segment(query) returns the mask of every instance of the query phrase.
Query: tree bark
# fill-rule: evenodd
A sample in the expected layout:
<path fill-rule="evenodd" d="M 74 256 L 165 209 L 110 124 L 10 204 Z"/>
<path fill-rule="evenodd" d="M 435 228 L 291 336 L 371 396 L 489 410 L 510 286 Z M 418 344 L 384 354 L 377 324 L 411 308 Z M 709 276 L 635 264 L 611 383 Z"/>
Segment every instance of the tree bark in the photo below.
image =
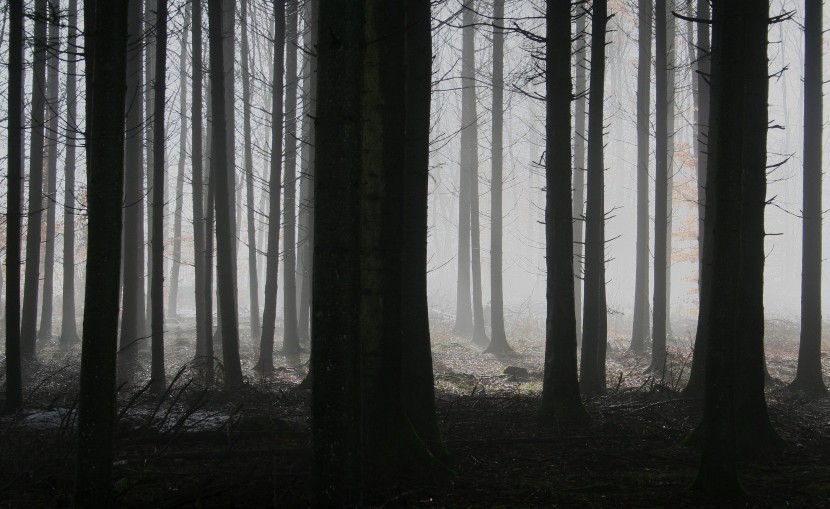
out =
<path fill-rule="evenodd" d="M 639 355 L 645 354 L 646 344 L 650 336 L 649 273 L 649 230 L 650 226 L 649 213 L 649 164 L 650 114 L 652 15 L 653 10 L 651 0 L 638 0 L 639 27 L 637 93 L 637 194 L 636 223 L 637 231 L 636 238 L 635 287 L 632 336 L 629 351 Z"/>
<path fill-rule="evenodd" d="M 9 0 L 9 11 L 8 110 L 7 198 L 6 225 L 5 352 L 6 356 L 5 369 L 6 387 L 3 413 L 14 413 L 22 407 L 22 377 L 20 323 L 20 282 L 21 232 L 24 158 L 23 153 L 23 90 L 24 64 L 23 57 L 24 35 L 24 11 L 23 0 Z"/>
<path fill-rule="evenodd" d="M 573 228 L 571 186 L 571 103 L 573 96 L 571 82 L 571 5 L 569 0 L 558 0 L 548 3 L 546 16 L 548 36 L 546 46 L 546 202 L 545 222 L 546 228 L 547 308 L 545 362 L 542 401 L 538 416 L 545 422 L 582 423 L 591 420 L 581 401 L 577 368 L 577 349 L 573 263 Z"/>
<path fill-rule="evenodd" d="M 797 374 L 790 387 L 814 394 L 824 394 L 827 390 L 822 378 L 821 355 L 821 311 L 822 233 L 822 132 L 823 126 L 822 111 L 823 106 L 822 85 L 822 0 L 806 0 L 805 5 L 804 137 L 803 214 L 802 222 L 803 234 L 801 293 L 801 330 Z"/>
<path fill-rule="evenodd" d="M 115 418 L 116 343 L 118 330 L 123 192 L 125 107 L 128 0 L 112 0 L 105 2 L 84 0 L 84 11 L 87 100 L 87 167 L 88 241 L 78 419 L 78 450 L 74 504 L 79 507 L 107 507 L 112 503 L 112 443 Z"/>
<path fill-rule="evenodd" d="M 21 322 L 21 352 L 24 357 L 34 358 L 36 353 L 37 314 L 40 270 L 40 246 L 42 238 L 43 178 L 45 115 L 46 66 L 47 50 L 47 0 L 36 0 L 34 7 L 34 40 L 32 82 L 29 186 L 28 193 L 28 217 L 26 239 L 25 270 L 23 300 Z"/>
<path fill-rule="evenodd" d="M 607 338 L 607 324 L 604 255 L 605 234 L 604 229 L 604 180 L 603 135 L 605 56 L 607 16 L 607 0 L 596 0 L 593 5 L 592 28 L 590 88 L 588 122 L 588 151 L 585 256 L 585 302 L 583 316 L 583 330 L 582 353 L 580 360 L 580 388 L 583 395 L 593 395 L 604 391 L 606 383 L 605 376 L 605 358 Z"/>
<path fill-rule="evenodd" d="M 585 30 L 587 13 L 581 12 L 576 15 L 576 32 L 575 36 L 578 40 L 575 56 L 575 82 L 576 96 L 574 110 L 574 185 L 573 195 L 574 245 L 574 302 L 578 345 L 582 342 L 583 264 L 583 256 L 585 216 L 584 217 L 585 197 L 585 143 L 587 135 L 586 130 L 586 67 L 588 63 L 586 59 L 587 44 Z"/>
<path fill-rule="evenodd" d="M 282 93 L 284 76 L 283 60 L 284 56 L 285 26 L 286 26 L 284 2 L 275 2 L 274 79 L 272 86 L 272 138 L 269 187 L 269 215 L 266 270 L 265 296 L 263 310 L 263 326 L 259 359 L 254 368 L 264 372 L 274 370 L 273 361 L 278 282 L 280 213 L 280 185 L 282 169 L 283 111 Z"/>
<path fill-rule="evenodd" d="M 297 121 L 296 117 L 297 109 L 298 79 L 297 66 L 297 47 L 298 41 L 297 30 L 299 6 L 297 0 L 289 0 L 287 4 L 286 47 L 286 59 L 285 138 L 284 213 L 285 230 L 284 235 L 284 328 L 282 353 L 286 355 L 298 354 L 300 350 L 297 328 L 296 253 L 296 209 Z"/>

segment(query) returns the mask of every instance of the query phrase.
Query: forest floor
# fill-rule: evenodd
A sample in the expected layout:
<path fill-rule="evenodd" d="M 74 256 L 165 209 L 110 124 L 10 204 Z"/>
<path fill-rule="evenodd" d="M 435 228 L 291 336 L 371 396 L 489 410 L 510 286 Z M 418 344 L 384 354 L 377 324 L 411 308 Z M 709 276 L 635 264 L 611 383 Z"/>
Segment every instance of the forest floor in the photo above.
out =
<path fill-rule="evenodd" d="M 439 419 L 450 456 L 450 474 L 387 488 L 386 507 L 717 507 L 689 490 L 698 465 L 698 451 L 681 443 L 699 419 L 699 403 L 679 397 L 690 363 L 688 332 L 673 344 L 664 376 L 657 378 L 642 374 L 649 360 L 627 354 L 625 334 L 610 333 L 607 393 L 586 401 L 593 423 L 577 428 L 543 427 L 535 419 L 542 384 L 543 324 L 529 320 L 509 325 L 510 342 L 516 353 L 501 357 L 485 354 L 467 339 L 452 336 L 450 323 L 433 324 L 433 349 Z M 306 373 L 306 356 L 274 359 L 279 370 L 264 377 L 251 371 L 257 352 L 251 340 L 243 340 L 243 367 L 248 375 L 245 387 L 231 394 L 201 383 L 199 373 L 187 361 L 192 355 L 192 332 L 187 321 L 172 325 L 166 344 L 170 385 L 163 397 L 148 395 L 141 385 L 120 388 L 114 472 L 119 507 L 304 507 L 308 505 L 310 460 L 309 393 L 297 387 Z M 69 507 L 73 481 L 78 349 L 63 354 L 51 343 L 40 349 L 38 360 L 27 365 L 26 411 L 0 420 L 0 507 Z M 794 377 L 798 324 L 779 320 L 766 323 L 767 366 L 774 379 L 767 388 L 770 416 L 786 445 L 771 451 L 756 452 L 740 459 L 740 475 L 749 497 L 735 507 L 830 507 L 830 398 L 812 398 L 788 391 L 785 384 Z M 528 376 L 513 377 L 502 374 L 506 366 L 525 368 Z M 830 373 L 830 359 L 823 355 L 824 373 Z"/>

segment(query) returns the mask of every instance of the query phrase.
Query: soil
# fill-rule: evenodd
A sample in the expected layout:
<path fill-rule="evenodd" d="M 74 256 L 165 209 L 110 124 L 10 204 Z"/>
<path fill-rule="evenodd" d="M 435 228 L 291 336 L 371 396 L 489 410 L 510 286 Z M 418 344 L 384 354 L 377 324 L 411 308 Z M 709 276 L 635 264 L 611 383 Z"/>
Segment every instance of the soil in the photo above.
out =
<path fill-rule="evenodd" d="M 730 502 L 707 500 L 689 490 L 696 473 L 699 453 L 681 442 L 698 422 L 700 402 L 679 397 L 691 360 L 689 334 L 678 326 L 664 375 L 660 379 L 642 374 L 649 362 L 626 352 L 625 334 L 610 334 L 607 393 L 585 402 L 594 421 L 578 428 L 541 426 L 535 419 L 542 381 L 543 323 L 527 319 L 507 325 L 515 354 L 503 358 L 481 353 L 468 339 L 451 336 L 451 323 L 433 324 L 434 360 L 438 414 L 450 457 L 448 474 L 431 479 L 415 479 L 397 486 L 378 487 L 384 494 L 382 506 L 393 507 L 761 507 L 830 507 L 830 400 L 791 392 L 786 386 L 794 374 L 798 332 L 797 323 L 769 320 L 766 330 L 767 363 L 773 378 L 767 389 L 770 417 L 786 444 L 776 449 L 742 455 L 739 469 L 747 498 Z M 204 383 L 198 370 L 186 360 L 192 356 L 192 332 L 184 321 L 167 338 L 167 356 L 171 370 L 169 390 L 161 397 L 148 395 L 141 384 L 119 389 L 120 411 L 114 457 L 114 485 L 119 507 L 304 507 L 309 504 L 310 472 L 309 393 L 298 387 L 305 374 L 307 356 L 274 358 L 277 371 L 261 377 L 250 370 L 257 355 L 252 341 L 243 341 L 243 368 L 249 377 L 244 388 L 231 394 Z M 26 411 L 0 420 L 0 503 L 4 507 L 69 507 L 71 500 L 74 466 L 74 428 L 79 350 L 62 353 L 51 343 L 40 350 L 38 360 L 27 365 Z M 824 372 L 830 374 L 830 362 L 823 356 Z"/>

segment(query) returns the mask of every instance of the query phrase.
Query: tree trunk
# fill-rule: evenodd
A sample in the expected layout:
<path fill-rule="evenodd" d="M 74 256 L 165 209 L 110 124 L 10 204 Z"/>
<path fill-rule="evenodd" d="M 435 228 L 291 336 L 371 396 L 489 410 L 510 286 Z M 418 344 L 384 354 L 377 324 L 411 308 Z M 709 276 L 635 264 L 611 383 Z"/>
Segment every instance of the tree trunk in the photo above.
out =
<path fill-rule="evenodd" d="M 116 404 L 115 394 L 116 352 L 118 326 L 123 194 L 127 28 L 128 0 L 111 0 L 106 2 L 84 0 L 85 52 L 88 114 L 87 119 L 87 165 L 88 241 L 78 419 L 78 449 L 74 503 L 77 507 L 107 507 L 112 503 L 112 444 Z"/>
<path fill-rule="evenodd" d="M 458 272 L 457 276 L 456 319 L 453 332 L 459 335 L 471 335 L 473 331 L 473 314 L 471 298 L 471 258 L 470 254 L 472 185 L 473 174 L 477 174 L 477 119 L 475 113 L 475 77 L 474 44 L 475 36 L 473 0 L 464 0 L 463 8 L 461 87 L 462 101 L 460 152 L 459 211 L 458 230 L 459 234 L 457 261 Z"/>
<path fill-rule="evenodd" d="M 241 58 L 243 114 L 245 177 L 247 208 L 246 212 L 247 226 L 249 283 L 250 315 L 250 322 L 252 338 L 260 337 L 261 331 L 259 312 L 259 287 L 257 269 L 257 252 L 255 218 L 255 204 L 253 178 L 253 162 L 251 132 L 251 109 L 249 59 L 250 55 L 248 36 L 249 29 L 247 12 L 248 0 L 242 0 L 241 5 L 241 22 L 242 26 L 241 43 Z"/>
<path fill-rule="evenodd" d="M 182 31 L 179 61 L 180 75 L 180 121 L 179 156 L 176 185 L 174 220 L 174 239 L 173 254 L 171 265 L 170 287 L 168 301 L 168 315 L 172 318 L 177 318 L 177 311 L 180 269 L 182 253 L 182 220 L 185 166 L 186 162 L 187 124 L 187 87 L 186 54 L 187 25 L 190 15 L 190 4 L 185 4 L 185 25 Z"/>
<path fill-rule="evenodd" d="M 666 160 L 667 170 L 666 199 L 666 275 L 665 280 L 666 292 L 666 335 L 669 339 L 672 333 L 671 322 L 671 277 L 672 255 L 673 209 L 673 188 L 675 168 L 674 160 L 675 146 L 676 88 L 676 78 L 677 74 L 676 67 L 676 22 L 672 9 L 668 9 L 666 14 L 667 54 L 667 107 L 666 111 L 667 119 L 667 153 Z"/>
<path fill-rule="evenodd" d="M 8 110 L 7 199 L 6 231 L 5 348 L 6 359 L 5 366 L 6 389 L 3 413 L 14 413 L 22 407 L 22 379 L 20 323 L 20 279 L 21 235 L 24 154 L 23 147 L 23 90 L 24 64 L 23 57 L 24 35 L 24 11 L 23 0 L 9 0 L 9 9 Z"/>
<path fill-rule="evenodd" d="M 209 0 L 208 7 L 209 19 L 210 70 L 213 110 L 212 144 L 213 148 L 211 168 L 214 174 L 217 252 L 217 277 L 221 323 L 225 389 L 230 390 L 238 387 L 243 383 L 239 352 L 238 321 L 233 258 L 234 254 L 233 211 L 231 200 L 233 189 L 229 185 L 232 168 L 228 168 L 229 152 L 227 133 L 226 106 L 225 76 L 222 22 L 222 0 Z"/>
<path fill-rule="evenodd" d="M 688 382 L 682 393 L 685 398 L 702 399 L 704 388 L 705 362 L 707 357 L 709 312 L 711 312 L 711 270 L 706 270 L 705 265 L 711 263 L 714 253 L 705 241 L 706 235 L 711 233 L 713 223 L 705 221 L 707 196 L 712 193 L 712 186 L 707 183 L 715 179 L 709 168 L 715 139 L 710 134 L 710 120 L 711 102 L 710 98 L 711 80 L 710 32 L 708 23 L 698 23 L 698 69 L 699 103 L 697 157 L 698 201 L 698 248 L 700 260 L 699 269 L 699 308 L 696 334 L 693 350 L 694 355 Z M 709 19 L 710 14 L 709 0 L 698 0 L 697 9 L 697 16 L 702 19 Z"/>
<path fill-rule="evenodd" d="M 585 302 L 583 316 L 583 330 L 582 353 L 580 361 L 580 388 L 583 395 L 593 395 L 605 390 L 605 354 L 607 339 L 607 325 L 604 258 L 605 235 L 604 230 L 604 180 L 603 135 L 605 55 L 607 15 L 607 0 L 596 0 L 593 5 L 591 53 L 591 63 L 588 130 L 588 151 L 585 255 Z"/>
<path fill-rule="evenodd" d="M 656 53 L 655 57 L 656 91 L 656 134 L 655 215 L 654 266 L 652 349 L 651 362 L 648 372 L 662 372 L 665 367 L 666 358 L 667 282 L 667 256 L 668 214 L 668 128 L 668 90 L 666 1 L 657 1 L 655 15 L 656 23 Z"/>
<path fill-rule="evenodd" d="M 804 139 L 803 212 L 802 224 L 803 228 L 802 272 L 801 329 L 797 374 L 790 387 L 814 394 L 824 394 L 827 390 L 822 378 L 821 363 L 821 328 L 822 200 L 822 131 L 823 127 L 822 68 L 822 0 L 806 0 L 805 9 Z"/>
<path fill-rule="evenodd" d="M 639 26 L 637 92 L 637 197 L 636 221 L 637 229 L 636 239 L 635 286 L 632 339 L 629 349 L 632 353 L 642 355 L 645 351 L 647 341 L 650 335 L 649 276 L 649 263 L 650 255 L 648 246 L 650 221 L 649 216 L 649 159 L 650 125 L 650 112 L 652 16 L 652 0 L 638 0 Z"/>
<path fill-rule="evenodd" d="M 577 346 L 574 295 L 573 252 L 573 229 L 571 187 L 571 29 L 570 25 L 571 5 L 569 0 L 558 0 L 548 4 L 546 17 L 548 37 L 546 47 L 546 204 L 545 221 L 546 229 L 547 305 L 545 363 L 542 401 L 539 414 L 542 421 L 580 423 L 590 420 L 580 398 L 577 364 Z"/>
<path fill-rule="evenodd" d="M 202 45 L 202 2 L 193 2 L 192 7 L 192 18 L 191 22 L 192 36 L 192 147 L 191 154 L 193 199 L 194 259 L 195 279 L 194 283 L 196 312 L 196 359 L 198 364 L 206 368 L 205 378 L 210 382 L 213 378 L 212 325 L 211 309 L 208 305 L 211 294 L 210 283 L 207 275 L 211 267 L 206 252 L 206 238 L 208 234 L 204 210 L 202 119 L 203 52 Z M 209 201 L 208 208 L 212 207 Z"/>
<path fill-rule="evenodd" d="M 29 186 L 28 193 L 28 218 L 26 239 L 25 272 L 21 326 L 21 352 L 24 357 L 35 358 L 36 352 L 37 312 L 39 287 L 41 230 L 43 201 L 43 174 L 45 115 L 46 66 L 47 50 L 47 0 L 36 0 L 34 7 L 34 40 L 32 80 L 30 154 Z"/>
<path fill-rule="evenodd" d="M 143 251 L 144 240 L 139 228 L 143 221 L 143 208 L 141 204 L 144 196 L 143 177 L 143 152 L 141 132 L 143 127 L 144 97 L 142 90 L 142 12 L 141 3 L 133 1 L 129 6 L 128 19 L 129 36 L 126 77 L 127 87 L 125 101 L 126 112 L 125 171 L 125 198 L 123 234 L 123 258 L 122 315 L 120 341 L 118 355 L 118 383 L 132 380 L 136 367 L 137 360 L 138 342 L 144 335 L 143 324 L 144 305 L 143 262 L 138 253 Z"/>
<path fill-rule="evenodd" d="M 284 242 L 284 326 L 282 354 L 291 355 L 299 353 L 300 348 L 297 330 L 296 271 L 296 205 L 297 123 L 296 119 L 298 84 L 297 61 L 297 49 L 298 39 L 297 35 L 298 13 L 299 6 L 297 0 L 289 0 L 287 4 L 286 49 L 286 69 L 285 130 L 284 221 L 285 225 Z"/>
<path fill-rule="evenodd" d="M 574 107 L 574 187 L 573 196 L 574 264 L 574 303 L 578 346 L 582 342 L 583 260 L 584 231 L 585 179 L 586 104 L 586 51 L 587 47 L 585 31 L 587 14 L 582 12 L 576 15 L 576 37 L 579 41 L 575 53 L 575 81 L 576 97 Z"/>
<path fill-rule="evenodd" d="M 284 2 L 275 2 L 275 23 L 274 80 L 272 84 L 272 138 L 269 186 L 269 215 L 267 250 L 265 294 L 263 310 L 263 328 L 260 346 L 260 355 L 255 367 L 259 371 L 270 371 L 274 369 L 273 360 L 278 282 L 280 211 L 280 185 L 282 169 L 283 109 L 282 95 L 284 72 L 283 63 L 286 19 Z"/>
<path fill-rule="evenodd" d="M 301 342 L 310 341 L 310 323 L 311 287 L 313 264 L 314 166 L 314 152 L 315 130 L 314 121 L 316 110 L 317 67 L 316 48 L 318 33 L 317 14 L 319 9 L 318 0 L 306 0 L 308 26 L 304 39 L 304 43 L 308 69 L 303 84 L 303 103 L 302 142 L 301 159 L 303 163 L 300 198 L 299 217 L 299 252 L 298 269 L 301 275 L 300 289 L 298 305 L 298 335 Z"/>
<path fill-rule="evenodd" d="M 45 150 L 48 155 L 47 162 L 46 226 L 46 234 L 44 250 L 44 266 L 43 295 L 41 311 L 41 322 L 38 340 L 47 342 L 51 340 L 53 324 L 54 292 L 54 274 L 56 223 L 58 144 L 60 105 L 59 77 L 60 65 L 60 24 L 57 18 L 60 9 L 59 0 L 49 0 L 49 32 L 48 41 L 49 47 L 47 87 L 48 96 L 46 103 L 48 119 L 48 135 Z"/>
<path fill-rule="evenodd" d="M 504 29 L 502 25 L 504 16 L 504 0 L 494 0 L 493 39 L 492 144 L 491 217 L 491 340 L 486 352 L 501 354 L 513 351 L 506 339 L 503 308 L 502 249 L 503 230 L 502 226 L 503 148 L 503 99 L 504 81 L 503 77 L 504 65 Z"/>
<path fill-rule="evenodd" d="M 154 210 L 152 206 L 154 189 L 154 140 L 155 142 L 153 115 L 155 86 L 153 86 L 156 66 L 155 35 L 157 0 L 144 0 L 144 7 L 145 11 L 144 22 L 145 77 L 145 139 L 146 161 L 146 180 L 147 220 L 146 224 L 147 238 L 146 242 L 147 250 L 145 281 L 146 287 L 146 308 L 145 319 L 143 324 L 144 336 L 151 336 L 152 290 L 153 259 L 151 249 Z"/>

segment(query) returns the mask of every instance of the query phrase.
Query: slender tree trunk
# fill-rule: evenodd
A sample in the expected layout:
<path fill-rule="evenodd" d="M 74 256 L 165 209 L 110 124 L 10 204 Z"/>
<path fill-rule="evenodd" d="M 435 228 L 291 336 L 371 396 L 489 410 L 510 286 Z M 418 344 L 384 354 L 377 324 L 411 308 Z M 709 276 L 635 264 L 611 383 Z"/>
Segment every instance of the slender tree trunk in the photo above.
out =
<path fill-rule="evenodd" d="M 471 335 L 473 331 L 473 314 L 471 298 L 471 257 L 470 253 L 471 225 L 472 180 L 477 168 L 477 119 L 475 113 L 475 81 L 474 42 L 475 36 L 473 0 L 465 0 L 463 6 L 462 53 L 461 85 L 462 103 L 460 153 L 459 209 L 458 231 L 459 238 L 457 260 L 458 273 L 457 277 L 456 318 L 454 333 L 460 335 Z"/>
<path fill-rule="evenodd" d="M 165 117 L 167 45 L 167 0 L 158 0 L 157 9 L 156 37 L 155 82 L 153 123 L 154 142 L 153 199 L 152 203 L 153 217 L 151 245 L 153 264 L 153 271 L 151 275 L 151 306 L 152 348 L 151 391 L 156 394 L 161 394 L 166 388 L 164 353 L 164 316 L 163 293 L 164 257 L 164 212 L 165 188 L 164 181 L 166 177 L 165 164 Z"/>
<path fill-rule="evenodd" d="M 66 158 L 64 173 L 63 190 L 63 295 L 60 345 L 64 350 L 78 343 L 78 327 L 75 315 L 75 160 L 75 151 L 79 129 L 78 124 L 77 72 L 78 56 L 72 55 L 67 58 L 66 73 Z M 70 52 L 78 52 L 78 0 L 69 0 L 69 8 L 66 21 L 69 30 L 67 46 Z"/>
<path fill-rule="evenodd" d="M 502 243 L 503 231 L 502 226 L 503 148 L 503 99 L 504 81 L 503 77 L 504 65 L 504 29 L 502 25 L 504 16 L 504 0 L 495 0 L 493 18 L 493 53 L 492 158 L 491 205 L 491 340 L 486 352 L 497 353 L 506 353 L 512 351 L 507 342 L 504 323 L 502 265 Z"/>
<path fill-rule="evenodd" d="M 267 250 L 265 294 L 263 313 L 263 329 L 260 347 L 260 356 L 254 368 L 264 372 L 274 370 L 273 359 L 278 284 L 280 209 L 280 184 L 282 169 L 283 109 L 282 94 L 284 75 L 283 59 L 286 24 L 285 15 L 285 7 L 283 2 L 275 2 L 275 23 L 274 80 L 272 84 L 272 138 L 269 187 L 269 215 Z"/>
<path fill-rule="evenodd" d="M 78 449 L 74 503 L 78 507 L 108 507 L 112 501 L 112 445 L 115 417 L 116 345 L 118 330 L 123 192 L 127 37 L 128 0 L 111 0 L 104 2 L 84 0 L 86 80 L 88 112 L 92 114 L 87 117 L 87 198 L 89 223 L 78 419 Z"/>
<path fill-rule="evenodd" d="M 143 36 L 145 55 L 145 146 L 146 153 L 147 217 L 146 227 L 147 235 L 147 266 L 145 275 L 146 293 L 146 310 L 144 324 L 145 336 L 151 336 L 152 296 L 152 290 L 153 258 L 151 252 L 154 210 L 151 205 L 154 201 L 154 140 L 155 142 L 153 115 L 155 89 L 154 85 L 155 75 L 156 14 L 158 0 L 144 0 L 145 13 L 144 20 L 145 32 Z"/>
<path fill-rule="evenodd" d="M 637 230 L 636 243 L 635 286 L 632 339 L 629 350 L 638 355 L 645 353 L 646 344 L 650 334 L 649 277 L 649 198 L 649 152 L 650 130 L 650 105 L 652 42 L 652 0 L 639 0 L 638 5 L 639 26 L 637 92 L 637 201 L 636 218 Z"/>
<path fill-rule="evenodd" d="M 801 325 L 801 331 L 797 374 L 790 387 L 821 395 L 827 390 L 822 378 L 821 355 L 821 315 L 822 229 L 822 131 L 823 127 L 822 66 L 822 0 L 805 0 L 805 19 L 804 128 L 803 225 Z"/>
<path fill-rule="evenodd" d="M 186 55 L 187 24 L 190 16 L 190 4 L 185 4 L 185 25 L 182 31 L 179 62 L 180 72 L 180 119 L 179 158 L 176 185 L 174 220 L 174 235 L 173 258 L 171 262 L 169 299 L 168 304 L 168 315 L 172 318 L 176 318 L 177 312 L 179 281 L 180 268 L 182 253 L 182 219 L 184 184 L 184 177 L 186 158 L 187 126 L 187 115 L 186 111 L 187 103 L 187 88 Z"/>
<path fill-rule="evenodd" d="M 667 205 L 666 224 L 666 277 L 665 281 L 666 287 L 666 332 L 667 338 L 672 335 L 671 320 L 671 276 L 672 254 L 673 210 L 673 195 L 675 166 L 674 162 L 675 146 L 676 88 L 677 65 L 676 22 L 673 12 L 674 4 L 673 0 L 667 10 L 666 28 L 667 38 L 667 107 L 666 111 L 667 119 L 667 153 L 666 160 L 667 168 L 666 201 Z"/>
<path fill-rule="evenodd" d="M 546 235 L 547 295 L 546 343 L 542 404 L 539 411 L 541 419 L 548 422 L 585 422 L 590 419 L 580 398 L 577 364 L 577 346 L 574 298 L 573 251 L 573 228 L 571 188 L 571 26 L 571 4 L 569 0 L 558 0 L 548 4 L 546 16 L 548 35 L 546 50 L 546 210 L 545 215 Z"/>
<path fill-rule="evenodd" d="M 212 316 L 208 304 L 211 294 L 210 283 L 207 275 L 210 269 L 205 246 L 207 233 L 204 206 L 202 119 L 203 54 L 202 45 L 202 1 L 192 3 L 192 53 L 193 57 L 192 70 L 192 149 L 191 154 L 193 197 L 194 259 L 195 279 L 194 283 L 196 311 L 196 358 L 198 363 L 206 368 L 206 378 L 210 382 L 213 378 L 212 341 Z M 213 206 L 209 203 L 208 208 Z"/>
<path fill-rule="evenodd" d="M 36 353 L 37 313 L 39 287 L 41 230 L 43 201 L 43 165 L 44 155 L 45 107 L 47 40 L 47 7 L 46 0 L 36 0 L 34 15 L 34 52 L 33 56 L 32 85 L 29 187 L 28 192 L 28 218 L 26 239 L 25 272 L 21 327 L 21 349 L 23 357 L 34 358 Z"/>
<path fill-rule="evenodd" d="M 252 338 L 258 338 L 261 334 L 259 311 L 259 287 L 257 269 L 257 252 L 255 218 L 255 204 L 253 178 L 253 162 L 251 132 L 251 109 L 249 61 L 250 57 L 248 34 L 249 29 L 247 12 L 248 0 L 242 0 L 241 5 L 241 20 L 242 24 L 241 47 L 241 70 L 242 74 L 244 149 L 245 166 L 244 170 L 245 178 L 247 206 L 247 230 L 250 312 L 250 320 Z"/>
<path fill-rule="evenodd" d="M 127 87 L 125 101 L 126 112 L 125 171 L 124 195 L 123 258 L 122 314 L 117 376 L 119 383 L 132 380 L 136 367 L 138 342 L 143 335 L 144 298 L 139 299 L 144 293 L 143 276 L 143 261 L 139 255 L 143 250 L 144 239 L 140 228 L 143 223 L 143 208 L 141 204 L 144 196 L 143 177 L 143 152 L 141 132 L 143 128 L 144 96 L 142 89 L 142 4 L 134 1 L 129 5 L 128 20 L 129 33 L 126 77 Z"/>
<path fill-rule="evenodd" d="M 230 207 L 230 227 L 232 250 L 231 264 L 234 283 L 233 287 L 234 299 L 237 300 L 237 257 L 239 240 L 237 236 L 238 228 L 238 223 L 241 219 L 237 217 L 237 209 L 235 141 L 235 117 L 236 113 L 235 100 L 235 33 L 236 0 L 222 0 L 222 19 L 223 55 L 225 95 L 225 117 L 227 125 L 225 129 L 226 143 L 228 195 Z M 217 208 L 217 227 L 218 229 L 219 213 Z M 217 249 L 219 243 L 217 239 Z"/>
<path fill-rule="evenodd" d="M 5 376 L 6 386 L 3 413 L 14 413 L 22 407 L 22 383 L 20 317 L 20 285 L 21 231 L 24 159 L 23 154 L 23 90 L 24 63 L 23 58 L 24 34 L 24 11 L 23 0 L 9 0 L 9 9 L 8 110 L 8 125 L 6 240 L 5 353 Z"/>
<path fill-rule="evenodd" d="M 690 378 L 682 393 L 684 397 L 698 399 L 702 398 L 704 390 L 705 361 L 707 357 L 708 337 L 708 324 L 710 320 L 711 302 L 712 270 L 706 270 L 706 264 L 711 264 L 714 251 L 705 243 L 706 236 L 711 234 L 713 223 L 705 221 L 707 196 L 713 192 L 709 181 L 714 181 L 714 177 L 709 168 L 714 140 L 710 132 L 710 114 L 711 102 L 710 98 L 711 80 L 710 32 L 708 23 L 698 23 L 698 66 L 697 81 L 699 89 L 698 140 L 697 148 L 698 210 L 698 248 L 700 260 L 699 269 L 699 308 L 696 335 L 693 349 L 694 355 L 690 371 Z M 709 0 L 698 0 L 697 9 L 697 17 L 707 20 L 710 16 Z"/>
<path fill-rule="evenodd" d="M 585 174 L 586 108 L 586 67 L 588 63 L 586 59 L 586 53 L 587 45 L 585 31 L 587 14 L 581 12 L 576 15 L 576 37 L 578 41 L 575 53 L 575 80 L 576 98 L 574 108 L 574 189 L 573 193 L 574 249 L 574 301 L 577 336 L 577 343 L 581 345 L 582 337 L 582 321 L 583 283 L 582 279 L 584 235 Z"/>
<path fill-rule="evenodd" d="M 297 60 L 297 46 L 298 42 L 297 27 L 299 6 L 297 0 L 289 0 L 287 4 L 286 49 L 286 68 L 285 72 L 286 86 L 285 113 L 285 164 L 284 187 L 285 198 L 284 209 L 284 220 L 285 226 L 284 241 L 284 317 L 283 354 L 298 354 L 300 349 L 297 327 L 296 274 L 296 208 L 297 122 L 296 118 L 298 85 Z"/>
<path fill-rule="evenodd" d="M 46 234 L 44 250 L 44 270 L 43 293 L 41 312 L 41 322 L 38 340 L 47 341 L 51 340 L 53 324 L 54 292 L 54 276 L 56 221 L 58 145 L 58 129 L 60 110 L 59 72 L 60 68 L 60 23 L 57 17 L 60 12 L 59 0 L 49 0 L 49 34 L 48 38 L 49 50 L 47 80 L 47 100 L 48 134 L 45 150 L 48 155 L 47 160 L 46 228 Z"/>
<path fill-rule="evenodd" d="M 651 363 L 648 372 L 662 372 L 665 367 L 666 358 L 667 314 L 667 268 L 668 202 L 668 174 L 669 170 L 668 157 L 668 90 L 666 0 L 659 0 L 656 5 L 656 48 L 655 63 L 656 85 L 656 131 L 655 218 L 653 311 L 652 346 Z"/>
<path fill-rule="evenodd" d="M 313 262 L 314 170 L 314 151 L 315 131 L 314 120 L 316 112 L 317 65 L 316 50 L 318 27 L 316 19 L 319 8 L 318 0 L 306 0 L 308 26 L 304 39 L 305 52 L 307 60 L 306 78 L 303 82 L 303 110 L 301 159 L 303 163 L 301 181 L 299 216 L 299 249 L 298 270 L 301 274 L 298 307 L 298 335 L 301 342 L 310 340 L 310 315 Z"/>
<path fill-rule="evenodd" d="M 588 169 L 586 216 L 585 301 L 583 316 L 583 330 L 582 353 L 580 360 L 580 388 L 583 395 L 597 394 L 605 389 L 605 353 L 607 338 L 607 325 L 604 260 L 604 180 L 603 135 L 605 55 L 607 14 L 607 0 L 596 0 L 593 5 L 591 53 L 591 63 L 588 130 Z"/>
<path fill-rule="evenodd" d="M 233 210 L 231 201 L 233 190 L 229 185 L 232 168 L 227 167 L 229 159 L 226 130 L 233 124 L 226 117 L 226 94 L 225 87 L 222 20 L 222 0 L 208 0 L 209 25 L 211 97 L 213 105 L 212 160 L 211 167 L 214 177 L 216 219 L 218 304 L 221 321 L 225 388 L 229 390 L 239 387 L 243 383 L 239 353 L 238 320 L 236 299 L 233 255 L 234 257 Z"/>

